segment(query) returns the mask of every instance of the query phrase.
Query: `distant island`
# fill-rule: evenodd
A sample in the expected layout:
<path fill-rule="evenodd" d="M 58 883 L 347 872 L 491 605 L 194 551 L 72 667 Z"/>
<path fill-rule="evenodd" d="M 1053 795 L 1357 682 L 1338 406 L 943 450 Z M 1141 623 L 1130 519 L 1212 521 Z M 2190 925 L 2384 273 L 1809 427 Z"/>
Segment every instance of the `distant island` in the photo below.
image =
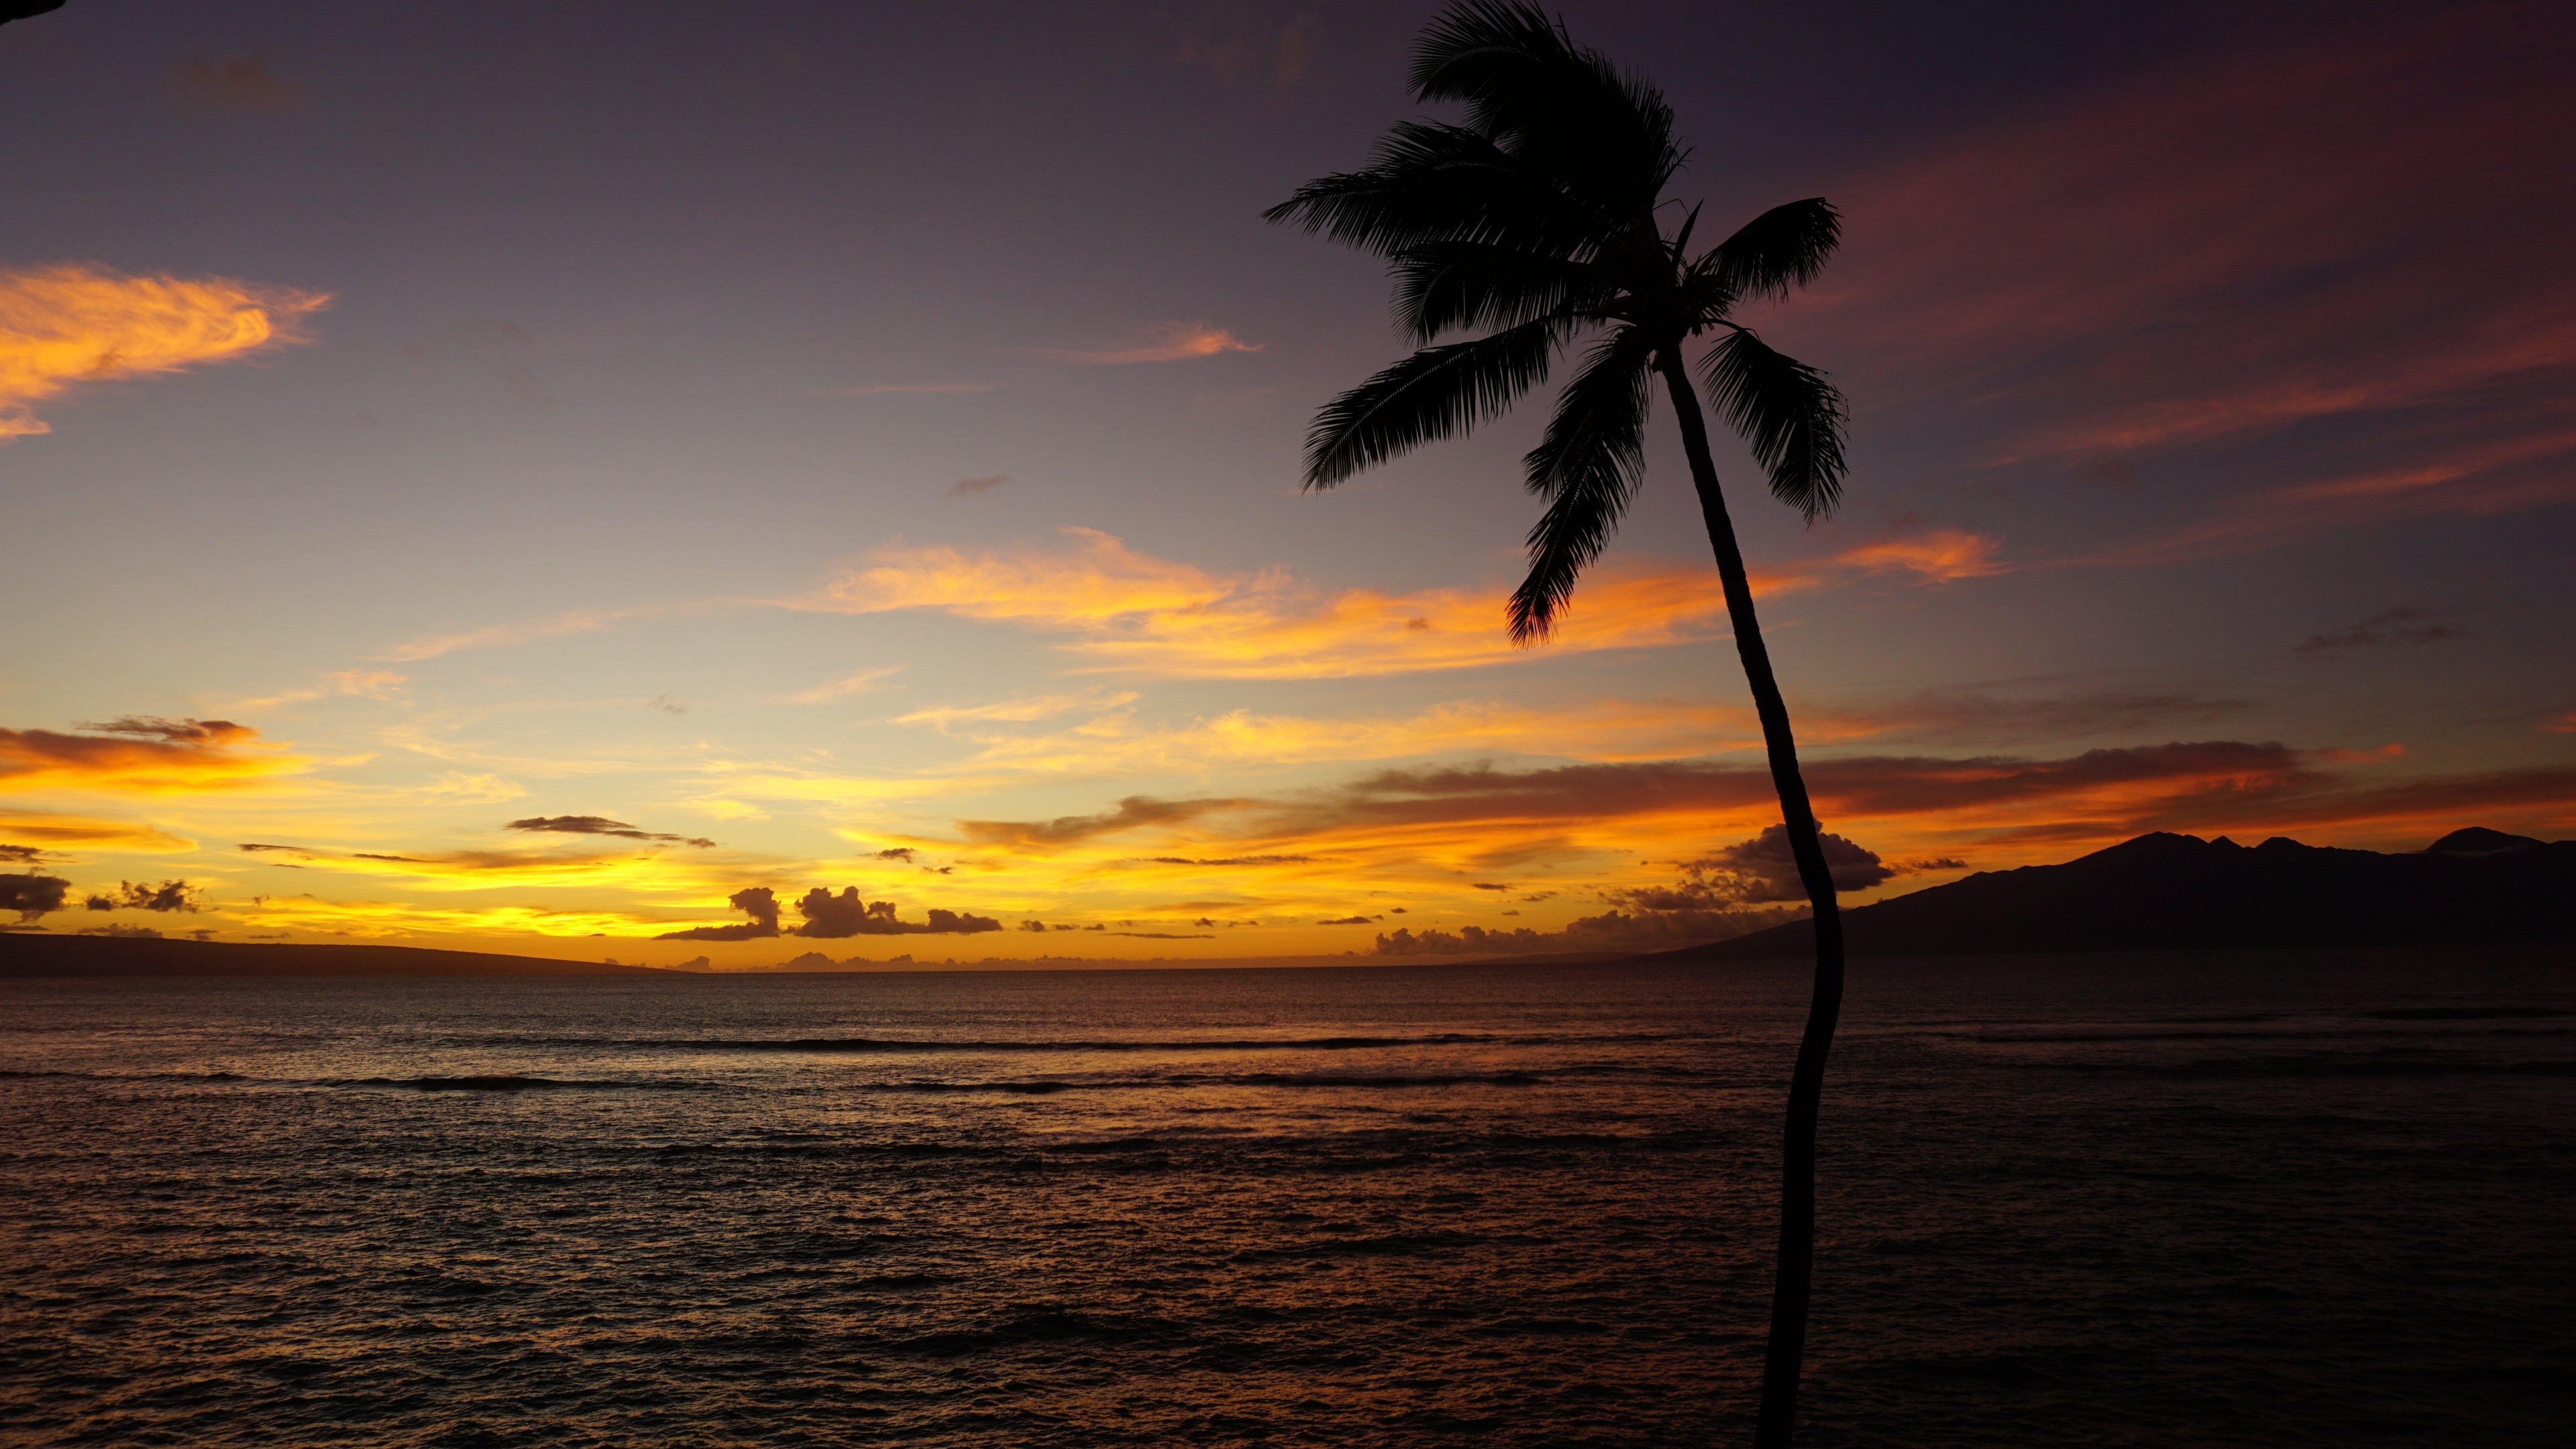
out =
<path fill-rule="evenodd" d="M 1847 943 L 1853 956 L 1921 956 L 2318 947 L 2576 944 L 2576 841 L 2551 842 L 2475 827 L 2447 834 L 2420 853 L 2389 853 L 2311 846 L 2278 836 L 2253 847 L 2170 832 L 2145 835 L 2067 863 L 1984 873 L 1845 912 Z M 674 968 L 385 945 L 243 943 L 17 932 L 0 933 L 0 977 L 696 975 L 703 963 Z M 1813 950 L 1812 926 L 1803 920 L 1732 939 L 1643 955 L 1596 952 L 1447 961 L 1445 965 L 1724 961 L 1803 957 Z M 1100 960 L 1100 970 L 1146 965 L 1365 964 L 1345 957 L 1272 962 Z M 976 963 L 982 970 L 1061 966 L 1055 958 L 1042 962 Z M 778 969 L 829 969 L 830 963 L 807 957 Z"/>
<path fill-rule="evenodd" d="M 2310 846 L 2280 836 L 2248 848 L 2228 839 L 2155 832 L 2062 864 L 1989 872 L 1844 912 L 1847 950 L 1853 956 L 1888 956 L 2322 947 L 2576 943 L 2576 841 L 2549 842 L 2473 826 L 2444 836 L 2420 853 L 2392 853 Z M 1636 959 L 1729 960 L 1806 956 L 1813 952 L 1812 923 L 1803 920 L 1740 937 Z"/>

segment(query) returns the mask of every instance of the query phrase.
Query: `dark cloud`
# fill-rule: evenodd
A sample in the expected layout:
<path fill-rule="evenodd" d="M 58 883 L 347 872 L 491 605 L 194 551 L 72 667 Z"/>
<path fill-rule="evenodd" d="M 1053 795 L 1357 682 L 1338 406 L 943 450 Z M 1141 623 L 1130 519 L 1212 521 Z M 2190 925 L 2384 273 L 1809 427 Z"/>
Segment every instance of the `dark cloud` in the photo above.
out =
<path fill-rule="evenodd" d="M 0 844 L 0 861 L 8 861 L 32 865 L 50 853 L 35 847 L 8 844 Z"/>
<path fill-rule="evenodd" d="M 1045 933 L 1048 928 L 1043 922 L 1036 920 L 1025 920 L 1018 929 L 1025 932 Z"/>
<path fill-rule="evenodd" d="M 16 912 L 20 923 L 32 922 L 46 914 L 64 909 L 70 884 L 66 879 L 35 873 L 0 874 L 0 911 Z"/>
<path fill-rule="evenodd" d="M 2420 644 L 2467 636 L 2466 628 L 2443 621 L 2448 612 L 2402 605 L 2339 631 L 2312 635 L 2292 647 L 2295 654 L 2316 655 L 2344 649 L 2399 644 Z"/>
<path fill-rule="evenodd" d="M 303 854 L 313 853 L 306 848 L 280 844 L 262 843 L 240 843 L 237 848 L 241 851 L 250 853 L 269 852 L 285 852 Z"/>
<path fill-rule="evenodd" d="M 1218 867 L 1238 867 L 1312 863 L 1316 857 L 1294 854 L 1267 854 L 1216 858 L 1162 857 L 1146 857 L 1146 863 L 1191 866 Z"/>
<path fill-rule="evenodd" d="M 664 693 L 645 702 L 645 707 L 669 714 L 678 715 L 687 713 L 687 705 Z"/>
<path fill-rule="evenodd" d="M 1373 918 L 1361 915 L 1353 915 L 1346 917 L 1320 920 L 1317 924 L 1327 926 L 1350 925 L 1366 925 L 1372 923 Z"/>
<path fill-rule="evenodd" d="M 924 923 L 902 922 L 892 901 L 864 901 L 856 887 L 845 887 L 837 896 L 824 887 L 814 887 L 795 904 L 806 921 L 793 934 L 828 940 L 860 935 L 927 934 L 969 934 L 1003 930 L 998 919 L 934 908 L 927 911 Z"/>
<path fill-rule="evenodd" d="M 1214 939 L 1213 934 L 1201 933 L 1176 933 L 1133 931 L 1107 931 L 1107 935 L 1139 939 L 1161 940 Z"/>
<path fill-rule="evenodd" d="M 1798 874 L 1785 826 L 1768 826 L 1753 839 L 1721 849 L 1712 856 L 1685 863 L 1683 868 L 1693 879 L 1727 883 L 1735 892 L 1726 904 L 1805 900 L 1807 894 Z M 1841 836 L 1823 832 L 1821 842 L 1829 873 L 1838 892 L 1862 890 L 1882 883 L 1897 874 L 1878 855 Z"/>
<path fill-rule="evenodd" d="M 163 939 L 163 933 L 155 928 L 118 924 L 111 924 L 103 926 L 84 928 L 74 933 L 78 935 L 126 939 Z"/>
<path fill-rule="evenodd" d="M 1804 910 L 1770 907 L 1732 910 L 1689 910 L 1630 914 L 1617 910 L 1573 921 L 1560 931 L 1544 932 L 1525 927 L 1497 931 L 1471 925 L 1455 931 L 1401 928 L 1378 936 L 1369 954 L 1384 956 L 1501 955 L 1595 951 L 1671 949 L 1735 937 L 1802 917 Z"/>
<path fill-rule="evenodd" d="M 710 839 L 644 831 L 626 823 L 595 815 L 566 815 L 551 817 L 539 816 L 508 822 L 505 828 L 516 831 L 560 833 L 616 837 L 655 842 L 681 843 L 700 848 L 711 848 L 716 844 Z"/>
<path fill-rule="evenodd" d="M 171 719 L 141 716 L 127 716 L 103 723 L 84 724 L 78 727 L 94 733 L 153 739 L 175 745 L 222 746 L 250 739 L 257 732 L 248 727 L 224 720 Z"/>
<path fill-rule="evenodd" d="M 1009 475 L 990 475 L 978 477 L 962 477 L 955 481 L 946 491 L 949 496 L 970 496 L 999 488 L 1014 481 Z"/>
<path fill-rule="evenodd" d="M 897 847 L 878 850 L 875 854 L 875 858 L 902 861 L 908 863 L 912 862 L 916 853 L 915 848 L 909 847 Z"/>
<path fill-rule="evenodd" d="M 191 60 L 180 66 L 174 77 L 174 87 L 182 99 L 209 109 L 248 112 L 277 112 L 298 106 L 304 97 L 300 87 L 275 75 L 263 58 L 251 56 L 227 56 L 209 60 Z"/>
<path fill-rule="evenodd" d="M 779 935 L 779 906 L 770 887 L 751 887 L 735 893 L 729 899 L 729 905 L 751 917 L 749 921 L 733 925 L 695 928 L 661 934 L 657 939 L 733 941 L 775 937 Z"/>
<path fill-rule="evenodd" d="M 195 912 L 203 908 L 197 889 L 183 880 L 167 880 L 156 886 L 146 883 L 120 882 L 116 892 L 90 895 L 83 903 L 89 911 L 110 911 L 120 909 L 133 909 L 160 912 Z"/>
<path fill-rule="evenodd" d="M 2302 752 L 2278 743 L 2209 741 L 2089 751 L 2066 758 L 1867 756 L 1812 761 L 1804 770 L 1813 798 L 1838 814 L 1884 816 L 1942 812 L 2118 789 L 2144 805 L 2178 807 L 2198 799 L 2235 801 L 2314 788 L 2327 781 Z M 1578 765 L 1516 773 L 1485 766 L 1385 770 L 1281 809 L 1275 827 L 1287 833 L 1322 833 L 1360 822 L 1372 825 L 1590 820 L 1757 807 L 1777 801 L 1767 768 L 1686 760 Z"/>
<path fill-rule="evenodd" d="M 1143 826 L 1181 822 L 1240 802 L 1225 799 L 1158 800 L 1138 795 L 1121 800 L 1116 810 L 1091 815 L 1067 816 L 1044 822 L 958 821 L 957 828 L 968 838 L 982 844 L 1032 849 L 1048 849 Z"/>
<path fill-rule="evenodd" d="M 1471 882 L 1472 888 L 1481 890 L 1497 892 L 1506 892 L 1514 888 L 1507 883 Z"/>

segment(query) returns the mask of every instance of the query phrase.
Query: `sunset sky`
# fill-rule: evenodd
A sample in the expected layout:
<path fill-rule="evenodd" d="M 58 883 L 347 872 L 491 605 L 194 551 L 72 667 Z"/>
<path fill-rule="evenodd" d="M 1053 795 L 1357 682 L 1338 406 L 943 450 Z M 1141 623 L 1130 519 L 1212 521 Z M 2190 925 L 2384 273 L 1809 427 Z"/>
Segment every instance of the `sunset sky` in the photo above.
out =
<path fill-rule="evenodd" d="M 1400 355 L 1378 263 L 1258 216 L 1407 116 L 1404 58 L 1431 5 L 71 4 L 0 30 L 0 127 L 13 141 L 0 244 L 0 870 L 69 884 L 27 928 L 400 943 L 746 969 L 792 958 L 1269 958 L 1673 946 L 1743 928 L 1794 894 L 1759 834 L 1779 819 L 1667 408 L 1653 416 L 1648 492 L 1549 646 L 1514 649 L 1502 617 L 1536 505 L 1518 486 L 1546 401 L 1321 495 L 1298 489 L 1301 437 L 1317 404 Z M 2576 814 L 2576 21 L 2564 5 L 2081 6 L 1569 4 L 1571 29 L 1659 82 L 1694 150 L 1675 191 L 1723 230 L 1773 204 L 1823 194 L 1846 216 L 1845 246 L 1818 287 L 1754 318 L 1767 340 L 1833 373 L 1851 398 L 1853 470 L 1842 514 L 1812 528 L 1768 499 L 1740 447 L 1720 453 L 1825 828 L 1880 858 L 1857 902 L 2167 830 L 2406 850 L 2468 823 L 2563 838 Z M 756 921 L 765 888 L 782 936 L 655 939 Z"/>

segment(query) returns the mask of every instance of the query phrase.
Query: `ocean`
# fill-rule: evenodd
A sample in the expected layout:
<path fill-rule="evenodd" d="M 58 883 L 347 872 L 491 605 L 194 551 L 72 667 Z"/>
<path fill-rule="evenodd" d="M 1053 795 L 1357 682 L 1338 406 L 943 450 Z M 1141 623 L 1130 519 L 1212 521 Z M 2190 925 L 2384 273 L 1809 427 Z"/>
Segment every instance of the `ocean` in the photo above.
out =
<path fill-rule="evenodd" d="M 1670 1445 L 1747 1440 L 1768 1295 L 1778 1118 L 1806 981 L 1790 963 L 1753 964 L 633 978 L 0 981 L 0 1442 L 16 1445 Z M 1808 1445 L 2528 1445 L 2569 1442 L 2576 1394 L 2576 958 L 2525 953 L 2314 953 L 1857 962 L 1825 1103 L 1819 1272 L 1801 1442 Z"/>

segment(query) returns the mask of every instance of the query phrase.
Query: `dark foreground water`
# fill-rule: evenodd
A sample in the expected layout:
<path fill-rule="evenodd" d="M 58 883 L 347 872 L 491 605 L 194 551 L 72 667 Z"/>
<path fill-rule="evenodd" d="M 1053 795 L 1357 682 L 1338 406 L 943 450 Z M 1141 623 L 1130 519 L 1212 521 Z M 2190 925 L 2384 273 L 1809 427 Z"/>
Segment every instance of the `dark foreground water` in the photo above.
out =
<path fill-rule="evenodd" d="M 0 1439 L 13 1444 L 1677 1444 L 1744 1439 L 1767 1299 L 1776 1121 L 1803 980 L 1769 966 L 387 982 L 0 982 Z M 2527 1445 L 2565 1442 L 2576 1417 L 2576 962 L 2459 957 L 2148 957 L 1862 964 L 1828 1092 L 1820 1279 L 1807 1400 L 1811 1445 Z"/>

